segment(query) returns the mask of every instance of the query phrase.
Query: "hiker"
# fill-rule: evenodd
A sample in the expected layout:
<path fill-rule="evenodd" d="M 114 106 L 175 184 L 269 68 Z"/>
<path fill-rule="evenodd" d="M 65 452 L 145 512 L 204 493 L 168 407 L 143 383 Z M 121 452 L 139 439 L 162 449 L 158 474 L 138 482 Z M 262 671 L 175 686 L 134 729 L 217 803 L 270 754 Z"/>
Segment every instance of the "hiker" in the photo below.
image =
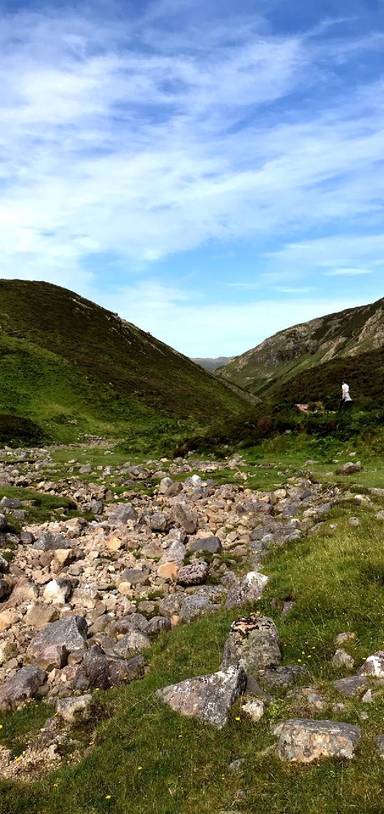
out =
<path fill-rule="evenodd" d="M 341 399 L 339 407 L 339 411 L 343 410 L 348 409 L 352 406 L 352 401 L 349 390 L 349 385 L 343 379 L 342 384 L 342 388 Z"/>

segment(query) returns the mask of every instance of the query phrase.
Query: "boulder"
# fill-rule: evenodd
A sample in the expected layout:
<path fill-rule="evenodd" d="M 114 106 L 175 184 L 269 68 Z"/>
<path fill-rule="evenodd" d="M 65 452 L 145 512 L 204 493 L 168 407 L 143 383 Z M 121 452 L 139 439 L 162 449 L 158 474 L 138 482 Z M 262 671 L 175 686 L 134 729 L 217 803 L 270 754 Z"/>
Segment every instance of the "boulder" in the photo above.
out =
<path fill-rule="evenodd" d="M 43 603 L 37 602 L 30 607 L 24 618 L 25 624 L 26 624 L 37 629 L 41 629 L 51 622 L 57 620 L 58 616 L 58 609 Z"/>
<path fill-rule="evenodd" d="M 261 671 L 278 666 L 281 660 L 278 631 L 272 619 L 261 616 L 252 615 L 240 619 L 232 623 L 229 635 L 225 643 L 222 664 L 222 670 L 232 666 L 241 666 L 249 676 L 256 676 Z"/>
<path fill-rule="evenodd" d="M 54 604 L 65 604 L 72 594 L 73 588 L 73 584 L 69 579 L 63 578 L 59 578 L 48 581 L 43 593 L 43 598 L 44 602 Z"/>
<path fill-rule="evenodd" d="M 186 587 L 203 584 L 207 578 L 209 570 L 208 564 L 204 561 L 197 561 L 180 569 L 177 574 L 177 583 L 184 587 Z"/>
<path fill-rule="evenodd" d="M 39 689 L 45 683 L 48 674 L 37 666 L 26 666 L 17 671 L 15 675 L 4 682 L 0 688 L 0 710 L 4 712 L 15 708 L 20 704 L 34 697 Z"/>
<path fill-rule="evenodd" d="M 214 536 L 204 538 L 199 538 L 193 541 L 188 544 L 188 550 L 191 552 L 205 552 L 211 554 L 216 554 L 222 551 L 222 545 L 221 541 L 218 537 Z"/>
<path fill-rule="evenodd" d="M 85 642 L 87 635 L 87 624 L 85 618 L 78 616 L 68 616 L 54 622 L 49 623 L 36 634 L 32 640 L 28 648 L 27 653 L 29 659 L 36 662 L 41 666 L 55 666 L 62 667 L 66 663 L 67 655 L 70 653 L 80 654 L 85 648 Z"/>
<path fill-rule="evenodd" d="M 72 696 L 58 699 L 56 706 L 56 712 L 58 716 L 68 723 L 72 724 L 81 721 L 88 720 L 90 716 L 92 704 L 92 694 L 85 694 L 78 696 Z"/>
<path fill-rule="evenodd" d="M 121 638 L 114 647 L 114 653 L 118 656 L 125 659 L 150 647 L 151 643 L 147 635 L 137 630 L 132 629 Z"/>
<path fill-rule="evenodd" d="M 120 685 L 134 680 L 140 678 L 144 675 L 144 660 L 142 656 L 136 656 L 128 660 L 106 655 L 101 647 L 95 645 L 86 652 L 81 663 L 76 672 L 74 684 L 74 689 L 84 691 L 98 688 L 106 690 L 111 687 Z"/>
<path fill-rule="evenodd" d="M 157 691 L 157 696 L 174 711 L 189 717 L 196 717 L 220 729 L 226 724 L 230 709 L 239 696 L 244 692 L 246 684 L 246 677 L 244 672 L 241 668 L 231 667 L 227 670 L 222 670 L 216 673 L 189 679 Z"/>
<path fill-rule="evenodd" d="M 9 569 L 9 563 L 5 557 L 0 554 L 0 573 L 7 573 Z"/>
<path fill-rule="evenodd" d="M 345 758 L 350 759 L 354 757 L 354 750 L 361 736 L 361 731 L 359 727 L 345 723 L 335 721 L 323 720 L 318 721 L 302 719 L 292 719 L 280 723 L 274 729 L 274 734 L 279 738 L 277 751 L 280 758 L 290 762 L 310 763 L 323 757 Z"/>

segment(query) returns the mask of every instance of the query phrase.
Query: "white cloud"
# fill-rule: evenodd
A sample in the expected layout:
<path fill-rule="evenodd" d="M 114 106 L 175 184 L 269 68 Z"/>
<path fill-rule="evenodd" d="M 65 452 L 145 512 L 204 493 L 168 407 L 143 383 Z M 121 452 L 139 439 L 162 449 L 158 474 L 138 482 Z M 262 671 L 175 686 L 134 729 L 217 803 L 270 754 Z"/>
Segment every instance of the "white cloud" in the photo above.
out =
<path fill-rule="evenodd" d="M 0 211 L 0 241 L 16 266 L 33 267 L 43 256 L 57 276 L 58 255 L 67 247 L 63 261 L 75 276 L 88 242 L 96 252 L 116 251 L 129 262 L 151 262 L 170 253 L 189 250 L 213 238 L 228 240 L 347 217 L 366 216 L 379 211 L 382 186 L 376 163 L 381 160 L 383 115 L 377 110 L 377 88 L 368 93 L 352 92 L 348 101 L 310 116 L 264 119 L 262 108 L 288 96 L 324 71 L 325 47 L 303 37 L 266 35 L 258 32 L 258 17 L 248 31 L 239 19 L 212 27 L 206 42 L 189 40 L 190 31 L 177 33 L 175 53 L 154 47 L 156 29 L 148 28 L 148 18 L 122 27 L 111 22 L 102 27 L 84 16 L 41 15 L 17 15 L 3 28 L 0 68 L 3 79 L 0 99 L 2 204 Z M 151 7 L 151 24 L 169 9 L 169 0 Z M 151 47 L 140 49 L 140 41 L 147 39 Z"/>
<path fill-rule="evenodd" d="M 348 277 L 360 276 L 370 274 L 373 272 L 373 269 L 342 267 L 343 268 L 339 268 L 326 272 L 325 271 L 325 276 L 350 276 Z"/>

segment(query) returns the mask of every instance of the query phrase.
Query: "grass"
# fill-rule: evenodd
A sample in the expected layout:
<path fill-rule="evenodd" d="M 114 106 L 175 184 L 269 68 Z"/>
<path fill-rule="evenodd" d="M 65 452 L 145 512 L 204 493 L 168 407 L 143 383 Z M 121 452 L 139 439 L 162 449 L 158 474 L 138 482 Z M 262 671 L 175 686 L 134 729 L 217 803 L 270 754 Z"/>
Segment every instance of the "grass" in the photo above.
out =
<path fill-rule="evenodd" d="M 217 669 L 230 622 L 240 611 L 224 611 L 162 635 L 150 651 L 150 671 L 144 680 L 97 696 L 105 719 L 96 726 L 95 749 L 76 766 L 64 767 L 32 785 L 2 783 L 0 802 L 0 814 L 60 814 L 64 804 L 67 814 L 190 814 L 209 814 L 229 810 L 251 814 L 345 814 L 381 814 L 384 766 L 374 749 L 375 737 L 383 731 L 384 691 L 379 689 L 372 704 L 362 706 L 353 701 L 346 701 L 342 713 L 332 710 L 332 702 L 342 700 L 332 687 L 331 680 L 344 674 L 331 666 L 335 635 L 343 631 L 355 631 L 357 640 L 347 647 L 358 665 L 368 654 L 383 646 L 384 610 L 384 550 L 382 544 L 382 526 L 370 510 L 356 508 L 362 525 L 354 529 L 348 525 L 349 507 L 335 508 L 319 534 L 271 553 L 264 567 L 271 579 L 259 609 L 275 618 L 282 639 L 284 663 L 305 663 L 309 671 L 307 683 L 319 686 L 328 704 L 325 712 L 310 713 L 310 717 L 328 717 L 360 724 L 364 735 L 353 762 L 326 761 L 305 767 L 283 765 L 274 754 L 271 728 L 280 718 L 309 714 L 288 698 L 277 698 L 259 724 L 251 724 L 235 706 L 227 727 L 220 732 L 172 713 L 157 700 L 154 690 L 167 684 Z M 4 720 L 4 732 L 19 740 L 26 737 L 28 714 L 34 728 L 38 719 L 38 705 L 32 705 L 24 711 Z M 293 597 L 295 605 L 288 617 L 281 614 L 282 601 Z M 237 773 L 227 768 L 235 758 L 245 761 Z M 360 720 L 361 710 L 367 713 L 368 720 Z"/>

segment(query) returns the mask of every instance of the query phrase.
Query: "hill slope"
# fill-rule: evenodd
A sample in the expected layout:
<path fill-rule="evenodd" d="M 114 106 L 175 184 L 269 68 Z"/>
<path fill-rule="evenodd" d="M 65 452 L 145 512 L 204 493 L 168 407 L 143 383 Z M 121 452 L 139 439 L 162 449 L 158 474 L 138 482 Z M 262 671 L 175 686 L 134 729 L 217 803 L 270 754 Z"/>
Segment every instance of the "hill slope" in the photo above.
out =
<path fill-rule="evenodd" d="M 103 308 L 67 290 L 44 282 L 13 281 L 1 280 L 0 285 L 0 413 L 31 419 L 53 438 L 70 440 L 84 433 L 113 434 L 142 431 L 149 436 L 158 432 L 159 426 L 206 425 L 212 416 L 225 417 L 242 413 L 243 401 L 226 386 L 188 359 L 155 338 Z"/>
<path fill-rule="evenodd" d="M 339 392 L 339 379 L 344 375 L 348 376 L 364 397 L 370 397 L 372 388 L 372 374 L 376 376 L 377 391 L 384 383 L 384 371 L 381 351 L 384 345 L 384 298 L 375 303 L 347 310 L 291 327 L 274 335 L 256 347 L 239 356 L 217 371 L 217 375 L 246 389 L 264 398 L 281 397 L 284 392 L 287 398 L 298 401 L 325 397 L 331 390 L 333 396 Z"/>

